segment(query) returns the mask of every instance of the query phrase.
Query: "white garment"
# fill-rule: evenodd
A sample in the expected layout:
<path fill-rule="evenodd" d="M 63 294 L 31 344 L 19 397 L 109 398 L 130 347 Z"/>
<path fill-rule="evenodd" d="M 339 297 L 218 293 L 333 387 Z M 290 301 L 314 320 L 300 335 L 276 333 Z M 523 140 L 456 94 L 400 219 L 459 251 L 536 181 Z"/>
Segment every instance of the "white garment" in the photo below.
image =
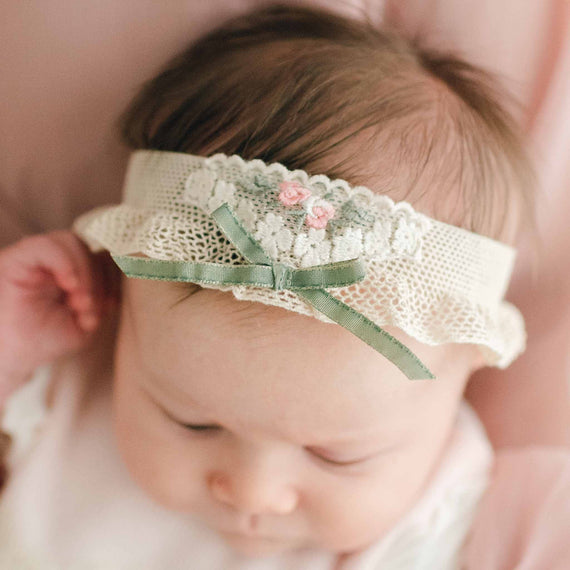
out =
<path fill-rule="evenodd" d="M 118 454 L 112 430 L 110 399 L 110 367 L 101 365 L 101 353 L 92 350 L 53 368 L 52 378 L 58 381 L 53 405 L 32 437 L 28 437 L 27 449 L 17 448 L 17 454 L 11 457 L 12 472 L 0 501 L 0 570 L 356 570 L 455 570 L 459 568 L 458 556 L 475 513 L 475 508 L 487 485 L 492 458 L 492 451 L 479 420 L 465 402 L 462 406 L 452 438 L 437 470 L 422 497 L 391 531 L 366 550 L 339 560 L 335 555 L 320 550 L 310 550 L 259 559 L 250 559 L 234 553 L 216 534 L 190 515 L 168 511 L 151 500 L 132 481 Z M 45 371 L 9 402 L 3 426 L 19 440 L 32 430 L 33 418 L 24 416 L 34 399 L 42 398 L 46 384 Z"/>

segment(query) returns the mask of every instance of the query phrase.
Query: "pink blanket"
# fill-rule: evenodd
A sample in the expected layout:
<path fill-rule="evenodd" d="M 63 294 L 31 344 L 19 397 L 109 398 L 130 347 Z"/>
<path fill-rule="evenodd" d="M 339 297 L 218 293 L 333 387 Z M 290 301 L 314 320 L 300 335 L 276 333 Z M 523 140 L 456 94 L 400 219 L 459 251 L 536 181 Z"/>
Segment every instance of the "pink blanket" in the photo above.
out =
<path fill-rule="evenodd" d="M 485 497 L 466 549 L 466 570 L 567 570 L 570 566 L 570 453 L 567 449 L 538 447 L 502 450 L 497 457 L 492 484 Z"/>

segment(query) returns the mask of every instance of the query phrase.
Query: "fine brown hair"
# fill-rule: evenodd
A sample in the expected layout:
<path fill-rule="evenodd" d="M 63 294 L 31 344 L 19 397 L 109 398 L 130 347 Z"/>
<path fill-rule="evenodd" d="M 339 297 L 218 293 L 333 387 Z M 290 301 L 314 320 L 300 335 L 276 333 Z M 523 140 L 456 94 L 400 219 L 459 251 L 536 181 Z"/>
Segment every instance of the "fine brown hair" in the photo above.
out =
<path fill-rule="evenodd" d="M 457 57 L 424 48 L 388 30 L 380 30 L 365 21 L 351 20 L 322 10 L 275 5 L 232 19 L 172 59 L 155 78 L 147 81 L 117 122 L 124 142 L 133 149 L 167 150 L 207 156 L 218 152 L 280 163 L 291 169 L 297 168 L 365 185 L 396 200 L 406 199 L 429 215 L 494 238 L 512 240 L 503 234 L 510 218 L 519 223 L 531 219 L 534 178 L 516 123 L 500 103 L 505 96 L 490 75 Z"/>

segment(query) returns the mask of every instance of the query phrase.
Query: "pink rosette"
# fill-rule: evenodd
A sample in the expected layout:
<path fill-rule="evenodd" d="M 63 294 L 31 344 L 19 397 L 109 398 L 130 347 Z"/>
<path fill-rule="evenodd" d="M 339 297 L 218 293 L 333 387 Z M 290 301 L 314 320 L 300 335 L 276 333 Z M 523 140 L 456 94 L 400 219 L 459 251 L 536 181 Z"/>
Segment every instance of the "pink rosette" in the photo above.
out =
<path fill-rule="evenodd" d="M 322 229 L 326 228 L 328 221 L 334 217 L 335 213 L 334 207 L 328 202 L 322 199 L 316 199 L 307 209 L 306 224 L 310 227 L 317 229 Z"/>
<path fill-rule="evenodd" d="M 286 206 L 291 206 L 296 205 L 304 201 L 311 196 L 311 191 L 303 186 L 299 183 L 294 181 L 284 181 L 279 184 L 279 188 L 280 192 L 278 198 L 281 203 Z"/>

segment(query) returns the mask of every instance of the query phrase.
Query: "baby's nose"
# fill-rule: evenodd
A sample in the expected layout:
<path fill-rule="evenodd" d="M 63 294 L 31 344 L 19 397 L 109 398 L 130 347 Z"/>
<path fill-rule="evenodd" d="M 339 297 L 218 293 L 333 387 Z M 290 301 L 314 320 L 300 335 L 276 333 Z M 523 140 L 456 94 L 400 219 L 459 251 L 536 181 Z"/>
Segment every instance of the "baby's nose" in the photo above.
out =
<path fill-rule="evenodd" d="M 216 500 L 241 512 L 249 514 L 288 514 L 294 511 L 298 503 L 298 494 L 293 487 L 277 477 L 270 477 L 268 473 L 259 472 L 252 469 L 242 469 L 231 472 L 212 472 L 208 478 L 208 484 L 211 494 Z"/>

